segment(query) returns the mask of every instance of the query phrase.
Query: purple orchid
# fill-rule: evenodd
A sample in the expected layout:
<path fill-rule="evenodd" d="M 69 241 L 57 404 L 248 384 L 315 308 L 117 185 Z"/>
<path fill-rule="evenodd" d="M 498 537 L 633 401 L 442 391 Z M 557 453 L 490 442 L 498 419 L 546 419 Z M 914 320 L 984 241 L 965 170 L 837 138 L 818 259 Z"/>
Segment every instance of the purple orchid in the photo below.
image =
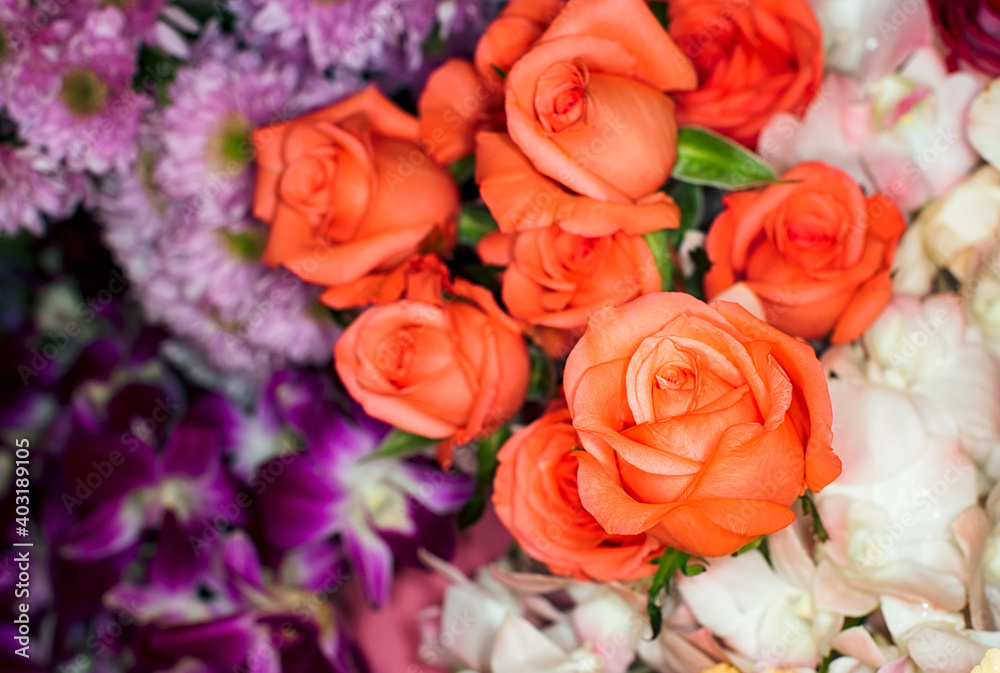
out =
<path fill-rule="evenodd" d="M 390 429 L 366 416 L 359 410 L 353 411 L 353 420 L 347 419 L 332 397 L 322 397 L 314 384 L 296 382 L 284 375 L 271 385 L 270 393 L 278 408 L 277 415 L 305 439 L 305 451 L 281 455 L 261 465 L 258 479 L 264 535 L 277 549 L 296 549 L 303 545 L 316 545 L 338 534 L 352 566 L 359 573 L 368 598 L 377 606 L 385 602 L 389 593 L 394 564 L 416 565 L 416 549 L 423 547 L 449 558 L 454 549 L 453 523 L 449 518 L 473 493 L 473 483 L 465 475 L 443 473 L 435 464 L 423 459 L 377 458 L 371 457 Z"/>
<path fill-rule="evenodd" d="M 213 394 L 199 400 L 172 430 L 159 452 L 151 444 L 157 430 L 170 421 L 170 409 L 160 405 L 161 414 L 153 414 L 135 431 L 120 432 L 105 428 L 97 433 L 77 433 L 66 449 L 64 460 L 66 479 L 62 502 L 72 513 L 78 510 L 80 518 L 62 534 L 58 551 L 64 556 L 77 559 L 96 559 L 116 553 L 138 542 L 141 532 L 159 527 L 169 511 L 186 531 L 193 533 L 236 498 L 236 489 L 220 460 L 230 437 L 229 416 L 206 412 L 205 407 L 216 408 L 228 404 Z M 238 508 L 231 523 L 240 523 L 243 514 Z"/>
<path fill-rule="evenodd" d="M 342 630 L 341 621 L 329 599 L 329 582 L 321 582 L 318 574 L 304 569 L 320 567 L 311 560 L 331 562 L 332 545 L 306 561 L 295 554 L 287 555 L 274 573 L 265 572 L 253 543 L 243 532 L 235 532 L 214 546 L 212 555 L 196 554 L 172 514 L 165 523 L 156 553 L 149 563 L 145 583 L 123 583 L 108 593 L 106 603 L 113 608 L 130 613 L 138 625 L 132 645 L 136 673 L 166 670 L 203 671 L 207 673 L 242 671 L 257 673 L 352 673 L 363 670 L 354 647 Z M 288 583 L 290 577 L 296 577 L 301 583 Z"/>

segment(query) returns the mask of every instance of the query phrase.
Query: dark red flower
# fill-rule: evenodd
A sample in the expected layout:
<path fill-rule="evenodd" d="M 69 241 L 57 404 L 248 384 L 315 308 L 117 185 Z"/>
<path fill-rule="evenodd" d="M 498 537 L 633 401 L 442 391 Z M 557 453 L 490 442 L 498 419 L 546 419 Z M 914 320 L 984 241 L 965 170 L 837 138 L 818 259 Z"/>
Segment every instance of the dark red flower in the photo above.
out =
<path fill-rule="evenodd" d="M 991 76 L 1000 76 L 1000 0 L 930 0 L 929 4 L 943 41 L 951 51 L 954 60 L 964 63 Z"/>

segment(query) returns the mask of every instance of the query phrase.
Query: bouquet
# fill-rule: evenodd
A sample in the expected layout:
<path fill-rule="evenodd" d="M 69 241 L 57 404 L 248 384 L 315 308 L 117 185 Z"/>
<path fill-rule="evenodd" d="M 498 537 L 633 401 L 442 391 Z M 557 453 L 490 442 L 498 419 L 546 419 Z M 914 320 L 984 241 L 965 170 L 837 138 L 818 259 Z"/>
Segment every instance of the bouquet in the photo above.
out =
<path fill-rule="evenodd" d="M 7 358 L 0 395 L 4 671 L 79 673 L 781 673 L 983 673 L 1000 669 L 1000 103 L 1000 12 L 984 0 L 343 0 L 145 0 L 0 0 L 0 272 L 5 300 L 0 332 Z"/>

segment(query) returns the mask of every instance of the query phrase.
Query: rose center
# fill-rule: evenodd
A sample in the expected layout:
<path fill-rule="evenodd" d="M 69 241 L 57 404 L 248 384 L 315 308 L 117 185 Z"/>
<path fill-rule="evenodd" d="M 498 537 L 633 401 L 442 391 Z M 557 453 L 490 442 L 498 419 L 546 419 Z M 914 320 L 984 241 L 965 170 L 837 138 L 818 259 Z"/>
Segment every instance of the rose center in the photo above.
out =
<path fill-rule="evenodd" d="M 697 376 L 693 370 L 685 365 L 668 365 L 655 375 L 655 389 L 663 391 L 690 390 L 694 388 Z"/>
<path fill-rule="evenodd" d="M 416 340 L 413 331 L 414 327 L 405 327 L 395 334 L 393 341 L 383 344 L 383 351 L 386 353 L 384 375 L 394 386 L 405 386 L 410 373 L 414 358 L 414 345 Z"/>
<path fill-rule="evenodd" d="M 304 213 L 319 218 L 329 215 L 333 206 L 331 202 L 332 189 L 337 173 L 337 151 L 335 147 L 322 147 L 295 161 L 288 166 L 279 184 L 279 190 L 282 200 Z M 350 236 L 354 232 L 341 232 L 335 228 L 327 232 L 331 242 L 340 242 L 344 239 L 342 235 Z"/>
<path fill-rule="evenodd" d="M 800 248 L 830 247 L 836 242 L 836 238 L 831 232 L 829 228 L 819 223 L 813 222 L 794 221 L 788 224 L 787 234 L 789 242 Z"/>
<path fill-rule="evenodd" d="M 584 274 L 592 271 L 601 264 L 605 256 L 606 242 L 602 239 L 585 237 L 563 232 L 559 232 L 552 241 L 558 263 L 562 269 L 572 274 Z"/>
<path fill-rule="evenodd" d="M 583 118 L 586 111 L 586 101 L 589 72 L 585 63 L 577 60 L 571 63 L 562 62 L 553 64 L 538 78 L 534 103 L 536 116 L 546 133 L 560 133 L 575 124 Z"/>
<path fill-rule="evenodd" d="M 63 78 L 60 94 L 60 98 L 70 111 L 79 116 L 85 117 L 94 115 L 105 107 L 108 94 L 108 86 L 93 71 L 86 69 L 75 69 L 67 73 Z"/>

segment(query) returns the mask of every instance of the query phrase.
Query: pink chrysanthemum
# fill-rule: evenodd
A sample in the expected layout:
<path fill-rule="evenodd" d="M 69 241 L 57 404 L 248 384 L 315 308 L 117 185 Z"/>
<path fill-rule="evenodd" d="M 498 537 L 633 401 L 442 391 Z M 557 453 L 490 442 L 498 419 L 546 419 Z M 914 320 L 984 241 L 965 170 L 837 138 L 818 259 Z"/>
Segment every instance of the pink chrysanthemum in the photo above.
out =
<path fill-rule="evenodd" d="M 117 0 L 113 3 L 106 0 L 71 0 L 65 8 L 65 14 L 78 21 L 84 21 L 88 13 L 100 10 L 112 3 L 124 13 L 128 34 L 136 36 L 142 42 L 156 46 L 179 58 L 186 58 L 189 54 L 189 48 L 182 33 L 196 34 L 200 28 L 198 22 L 177 5 L 171 4 L 169 0 Z"/>
<path fill-rule="evenodd" d="M 68 171 L 58 163 L 34 148 L 0 145 L 0 232 L 11 235 L 22 228 L 40 236 L 44 230 L 44 215 L 56 218 L 69 216 L 83 195 L 84 188 L 82 175 Z"/>
<path fill-rule="evenodd" d="M 185 222 L 178 203 L 157 192 L 150 180 L 150 171 L 145 153 L 136 172 L 106 180 L 98 202 L 99 217 L 105 226 L 105 240 L 127 272 L 134 291 L 151 320 L 167 325 L 176 335 L 197 345 L 209 363 L 221 370 L 263 376 L 286 364 L 323 363 L 331 357 L 332 347 L 339 330 L 332 321 L 317 310 L 316 292 L 286 271 L 265 268 L 257 259 L 265 233 L 258 224 L 246 219 L 219 230 Z"/>
<path fill-rule="evenodd" d="M 32 32 L 32 11 L 27 0 L 0 0 L 0 101 L 6 101 L 14 65 L 18 59 L 19 53 L 23 50 L 29 36 Z"/>
<path fill-rule="evenodd" d="M 322 71 L 333 66 L 358 72 L 395 70 L 401 64 L 405 70 L 415 70 L 421 63 L 423 42 L 431 34 L 435 21 L 436 0 L 348 0 L 344 2 L 320 2 L 316 0 L 233 0 L 231 6 L 237 17 L 238 30 L 250 44 L 264 50 L 296 55 L 306 52 L 317 70 Z"/>
<path fill-rule="evenodd" d="M 161 145 L 155 175 L 156 182 L 168 197 L 185 202 L 185 219 L 215 226 L 245 217 L 249 210 L 253 180 L 251 130 L 303 113 L 300 86 L 300 71 L 294 64 L 277 64 L 267 61 L 259 54 L 237 50 L 234 42 L 211 31 L 195 49 L 196 63 L 179 71 L 169 90 L 170 105 L 152 117 L 151 128 Z M 352 91 L 358 83 L 325 82 L 319 96 L 312 94 L 306 102 L 328 103 Z"/>
<path fill-rule="evenodd" d="M 68 19 L 56 20 L 31 40 L 13 65 L 9 90 L 8 111 L 18 125 L 20 136 L 30 144 L 43 149 L 56 160 L 65 160 L 70 169 L 103 174 L 112 169 L 126 171 L 135 158 L 135 143 L 141 115 L 152 103 L 147 96 L 131 91 L 131 80 L 135 70 L 137 43 L 127 32 L 125 17 L 116 7 L 89 13 L 82 25 Z"/>

